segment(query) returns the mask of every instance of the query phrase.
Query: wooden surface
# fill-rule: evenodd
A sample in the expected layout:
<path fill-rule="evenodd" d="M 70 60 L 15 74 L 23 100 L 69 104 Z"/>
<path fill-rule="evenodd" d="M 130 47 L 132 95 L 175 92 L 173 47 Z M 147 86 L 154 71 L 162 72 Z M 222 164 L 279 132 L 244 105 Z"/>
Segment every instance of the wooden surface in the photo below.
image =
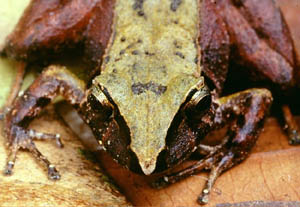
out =
<path fill-rule="evenodd" d="M 130 206 L 123 195 L 120 194 L 110 183 L 97 165 L 89 160 L 84 155 L 83 146 L 72 132 L 58 118 L 52 110 L 46 112 L 40 117 L 33 121 L 31 127 L 41 132 L 60 133 L 64 144 L 64 148 L 57 147 L 54 140 L 50 141 L 37 141 L 36 143 L 38 148 L 57 168 L 60 172 L 61 176 L 61 180 L 53 182 L 47 178 L 47 170 L 41 165 L 27 152 L 19 151 L 13 176 L 4 176 L 2 173 L 6 161 L 5 138 L 0 136 L 1 143 L 0 148 L 0 207 L 20 207 L 59 206 L 71 207 L 76 206 L 84 207 L 91 206 Z M 0 126 L 2 129 L 2 122 L 0 122 Z"/>

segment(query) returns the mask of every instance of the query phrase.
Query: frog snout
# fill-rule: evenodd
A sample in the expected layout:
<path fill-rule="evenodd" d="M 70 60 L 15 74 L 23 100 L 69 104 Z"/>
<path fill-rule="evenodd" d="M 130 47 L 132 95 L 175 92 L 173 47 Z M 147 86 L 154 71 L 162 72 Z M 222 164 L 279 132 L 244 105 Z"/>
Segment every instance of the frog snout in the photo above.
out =
<path fill-rule="evenodd" d="M 145 161 L 139 161 L 139 163 L 143 172 L 145 175 L 149 175 L 152 174 L 156 167 L 156 160 L 147 160 Z"/>

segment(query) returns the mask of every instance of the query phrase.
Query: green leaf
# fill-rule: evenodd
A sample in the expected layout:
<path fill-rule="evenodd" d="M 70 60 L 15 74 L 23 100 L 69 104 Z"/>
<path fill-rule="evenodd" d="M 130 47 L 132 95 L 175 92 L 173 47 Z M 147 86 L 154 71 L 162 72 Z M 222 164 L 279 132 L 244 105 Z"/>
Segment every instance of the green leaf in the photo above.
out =
<path fill-rule="evenodd" d="M 16 63 L 13 61 L 2 58 L 0 58 L 0 75 L 1 73 L 0 80 L 0 107 L 2 107 L 5 103 L 7 97 L 11 89 L 12 84 L 14 80 L 15 74 L 16 76 L 16 71 L 15 69 Z"/>
<path fill-rule="evenodd" d="M 3 47 L 6 36 L 12 31 L 19 19 L 27 5 L 29 4 L 30 0 L 10 0 L 8 1 L 2 1 L 0 9 L 0 48 Z M 2 107 L 9 93 L 16 74 L 16 61 L 8 60 L 4 58 L 0 58 L 0 107 Z"/>
<path fill-rule="evenodd" d="M 0 13 L 0 44 L 1 46 L 4 41 L 6 36 L 13 30 L 15 26 L 22 14 L 27 5 L 29 4 L 30 0 L 10 0 L 8 1 L 3 1 L 1 2 Z"/>

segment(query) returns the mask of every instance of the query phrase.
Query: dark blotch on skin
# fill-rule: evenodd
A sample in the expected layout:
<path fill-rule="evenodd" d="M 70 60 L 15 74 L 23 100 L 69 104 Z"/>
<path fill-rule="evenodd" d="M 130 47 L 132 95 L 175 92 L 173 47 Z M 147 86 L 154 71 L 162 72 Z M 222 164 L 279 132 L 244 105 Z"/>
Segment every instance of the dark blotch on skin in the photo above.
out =
<path fill-rule="evenodd" d="M 167 86 L 164 86 L 160 84 L 155 83 L 151 81 L 149 82 L 144 84 L 139 82 L 132 85 L 131 88 L 132 92 L 136 95 L 139 95 L 143 93 L 148 90 L 149 90 L 156 94 L 156 95 L 160 95 L 164 93 L 167 89 Z"/>
<path fill-rule="evenodd" d="M 119 54 L 122 55 L 126 52 L 125 51 L 124 49 L 122 50 L 121 50 Z"/>
<path fill-rule="evenodd" d="M 182 47 L 175 39 L 173 43 L 174 45 L 177 49 L 181 49 Z"/>
<path fill-rule="evenodd" d="M 132 48 L 135 44 L 136 43 L 132 43 L 130 44 L 125 48 L 128 49 Z"/>
<path fill-rule="evenodd" d="M 179 7 L 182 2 L 182 0 L 172 0 L 170 7 L 170 9 L 174 12 L 176 12 L 177 8 Z"/>
<path fill-rule="evenodd" d="M 136 10 L 137 10 L 137 14 L 140 16 L 144 16 L 143 6 L 144 0 L 135 0 L 135 3 L 133 5 L 133 9 Z"/>
<path fill-rule="evenodd" d="M 140 95 L 140 94 L 145 92 L 145 88 L 144 84 L 138 83 L 137 84 L 133 84 L 131 87 L 132 92 L 136 95 Z"/>
<path fill-rule="evenodd" d="M 174 54 L 180 57 L 180 58 L 184 59 L 185 57 L 181 52 L 177 52 Z"/>
<path fill-rule="evenodd" d="M 135 10 L 139 10 L 143 9 L 143 6 L 144 0 L 135 0 L 135 2 L 133 6 L 134 11 Z"/>
<path fill-rule="evenodd" d="M 104 60 L 105 63 L 108 63 L 110 60 L 110 56 L 106 56 Z"/>
<path fill-rule="evenodd" d="M 132 67 L 133 67 L 134 70 L 137 70 L 137 63 L 134 63 Z"/>
<path fill-rule="evenodd" d="M 135 50 L 133 51 L 132 52 L 133 55 L 138 55 L 139 53 L 139 51 L 137 50 Z"/>
<path fill-rule="evenodd" d="M 139 17 L 140 16 L 144 16 L 144 12 L 141 10 L 139 11 L 138 12 Z"/>
<path fill-rule="evenodd" d="M 155 55 L 155 53 L 151 53 L 147 51 L 145 51 L 145 55 L 151 56 Z"/>

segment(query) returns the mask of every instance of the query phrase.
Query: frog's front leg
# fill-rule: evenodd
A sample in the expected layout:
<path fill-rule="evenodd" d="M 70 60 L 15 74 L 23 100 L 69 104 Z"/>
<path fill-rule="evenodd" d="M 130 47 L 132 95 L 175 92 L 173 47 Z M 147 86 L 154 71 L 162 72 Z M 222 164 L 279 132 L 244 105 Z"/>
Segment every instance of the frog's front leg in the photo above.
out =
<path fill-rule="evenodd" d="M 197 149 L 206 154 L 205 158 L 202 159 L 193 165 L 179 172 L 165 176 L 156 182 L 155 185 L 163 185 L 173 183 L 181 179 L 200 172 L 204 169 L 210 169 L 210 172 L 208 180 L 198 200 L 199 204 L 206 204 L 208 201 L 208 197 L 213 185 L 218 177 L 221 173 L 244 160 L 248 155 L 254 145 L 263 126 L 263 122 L 272 103 L 272 94 L 266 89 L 252 89 L 228 96 L 213 100 L 210 110 L 203 116 L 199 119 L 197 124 L 193 123 L 196 120 L 183 120 L 183 122 L 192 122 L 190 125 L 198 135 L 197 139 L 202 138 L 206 135 L 208 131 L 230 124 L 230 126 L 226 136 L 223 140 L 222 143 L 216 146 L 209 146 L 198 143 L 193 151 Z M 168 156 L 175 157 L 172 153 L 174 147 L 176 147 L 176 144 L 171 143 Z M 196 111 L 194 115 L 198 115 Z M 179 141 L 175 140 L 174 143 Z"/>
<path fill-rule="evenodd" d="M 4 131 L 8 140 L 9 150 L 9 154 L 6 167 L 4 173 L 8 175 L 12 174 L 12 170 L 14 166 L 17 154 L 17 152 L 21 149 L 29 150 L 33 156 L 47 166 L 48 172 L 49 179 L 59 179 L 60 175 L 56 169 L 44 155 L 37 149 L 33 140 L 36 139 L 55 139 L 59 147 L 62 147 L 59 134 L 50 134 L 37 132 L 34 130 L 27 128 L 31 120 L 38 115 L 40 111 L 58 95 L 62 95 L 66 100 L 76 108 L 78 108 L 85 96 L 85 87 L 83 83 L 63 67 L 57 66 L 50 66 L 44 71 L 24 93 L 24 94 L 16 99 L 13 104 L 10 111 L 5 115 L 4 120 L 5 122 Z"/>

